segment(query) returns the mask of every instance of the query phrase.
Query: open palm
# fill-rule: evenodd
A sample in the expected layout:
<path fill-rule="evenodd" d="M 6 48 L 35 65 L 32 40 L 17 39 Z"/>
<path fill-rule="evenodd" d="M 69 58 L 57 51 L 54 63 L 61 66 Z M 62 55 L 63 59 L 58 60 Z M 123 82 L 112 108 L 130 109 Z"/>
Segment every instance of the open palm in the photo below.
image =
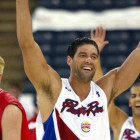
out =
<path fill-rule="evenodd" d="M 96 42 L 99 48 L 100 53 L 101 52 L 105 45 L 109 43 L 108 41 L 105 41 L 106 32 L 105 28 L 104 30 L 102 26 L 98 27 L 97 27 L 94 35 L 94 31 L 92 29 L 91 32 L 91 39 Z"/>

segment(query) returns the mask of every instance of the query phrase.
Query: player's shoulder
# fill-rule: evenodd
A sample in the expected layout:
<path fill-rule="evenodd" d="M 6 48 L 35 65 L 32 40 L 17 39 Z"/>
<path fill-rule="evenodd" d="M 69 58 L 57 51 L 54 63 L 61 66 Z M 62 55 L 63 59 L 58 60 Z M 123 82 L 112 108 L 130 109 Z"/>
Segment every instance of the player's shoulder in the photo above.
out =
<path fill-rule="evenodd" d="M 7 106 L 4 111 L 3 116 L 5 119 L 9 119 L 13 121 L 13 120 L 17 121 L 17 118 L 18 120 L 21 116 L 22 118 L 22 112 L 19 108 L 18 106 L 11 104 L 7 105 Z"/>
<path fill-rule="evenodd" d="M 21 128 L 22 118 L 22 113 L 20 109 L 15 105 L 10 105 L 12 104 L 8 105 L 7 105 L 3 113 L 1 123 L 2 129 L 4 132 L 9 131 L 13 131 Z"/>
<path fill-rule="evenodd" d="M 17 102 L 19 103 L 19 101 L 12 95 L 6 91 L 2 91 L 0 95 L 1 99 L 2 99 L 6 102 L 10 103 Z"/>

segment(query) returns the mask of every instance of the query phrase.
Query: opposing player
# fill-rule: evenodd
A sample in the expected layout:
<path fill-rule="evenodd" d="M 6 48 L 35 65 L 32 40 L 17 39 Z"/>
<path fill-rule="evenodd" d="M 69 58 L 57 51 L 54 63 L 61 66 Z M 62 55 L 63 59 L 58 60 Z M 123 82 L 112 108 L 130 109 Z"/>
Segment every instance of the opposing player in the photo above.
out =
<path fill-rule="evenodd" d="M 25 112 L 22 106 L 18 101 L 17 99 L 7 92 L 6 92 L 1 89 L 0 90 L 0 140 L 30 140 L 29 129 L 28 130 L 28 125 Z M 4 66 L 4 61 L 0 56 L 0 82 L 1 82 Z"/>
<path fill-rule="evenodd" d="M 41 115 L 44 127 L 44 133 L 43 140 L 50 139 L 54 139 L 69 140 L 73 139 L 76 140 L 80 139 L 82 140 L 86 139 L 90 140 L 94 138 L 94 140 L 109 140 L 110 138 L 109 128 L 108 115 L 107 107 L 114 98 L 127 89 L 131 86 L 137 77 L 140 72 L 140 43 L 137 47 L 119 69 L 115 69 L 111 71 L 107 74 L 101 78 L 95 83 L 91 82 L 96 71 L 98 63 L 99 51 L 98 47 L 95 41 L 87 38 L 77 39 L 69 45 L 67 59 L 67 63 L 70 67 L 70 75 L 69 79 L 61 79 L 57 72 L 53 69 L 47 64 L 43 55 L 37 43 L 34 41 L 32 33 L 32 24 L 30 15 L 29 10 L 28 0 L 16 0 L 17 16 L 17 32 L 19 44 L 22 51 L 23 58 L 24 62 L 25 71 L 27 75 L 33 84 L 38 94 L 38 105 L 41 112 Z M 102 38 L 104 31 L 97 34 Z M 125 78 L 128 81 L 124 82 Z"/>

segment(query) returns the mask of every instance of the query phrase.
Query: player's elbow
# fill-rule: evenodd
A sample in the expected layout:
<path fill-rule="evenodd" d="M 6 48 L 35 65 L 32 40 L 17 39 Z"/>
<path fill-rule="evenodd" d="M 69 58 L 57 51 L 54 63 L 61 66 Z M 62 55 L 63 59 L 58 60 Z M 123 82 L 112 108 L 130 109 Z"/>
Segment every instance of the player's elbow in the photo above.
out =
<path fill-rule="evenodd" d="M 24 49 L 31 48 L 36 44 L 35 41 L 25 41 L 21 39 L 18 40 L 20 48 L 23 50 Z"/>

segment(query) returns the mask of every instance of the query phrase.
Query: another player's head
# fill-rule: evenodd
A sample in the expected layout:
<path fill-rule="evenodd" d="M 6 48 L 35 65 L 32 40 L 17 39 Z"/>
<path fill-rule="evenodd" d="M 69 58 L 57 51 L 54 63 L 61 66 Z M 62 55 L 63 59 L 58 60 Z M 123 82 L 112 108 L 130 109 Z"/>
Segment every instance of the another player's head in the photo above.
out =
<path fill-rule="evenodd" d="M 67 55 L 67 62 L 70 67 L 71 71 L 71 77 L 76 78 L 81 81 L 84 82 L 88 82 L 92 80 L 96 70 L 98 62 L 99 50 L 97 45 L 96 42 L 88 38 L 83 38 L 79 39 L 79 38 L 77 39 L 69 45 Z"/>
<path fill-rule="evenodd" d="M 132 109 L 133 118 L 134 116 L 139 117 L 140 117 L 140 83 L 137 83 L 133 85 L 130 90 L 130 94 L 129 105 Z"/>
<path fill-rule="evenodd" d="M 9 82 L 8 92 L 18 99 L 19 99 L 19 98 L 22 93 L 22 88 L 20 84 L 16 82 L 11 82 L 10 84 Z"/>
<path fill-rule="evenodd" d="M 4 60 L 1 56 L 0 59 L 0 84 L 1 82 L 2 77 L 5 64 Z"/>

